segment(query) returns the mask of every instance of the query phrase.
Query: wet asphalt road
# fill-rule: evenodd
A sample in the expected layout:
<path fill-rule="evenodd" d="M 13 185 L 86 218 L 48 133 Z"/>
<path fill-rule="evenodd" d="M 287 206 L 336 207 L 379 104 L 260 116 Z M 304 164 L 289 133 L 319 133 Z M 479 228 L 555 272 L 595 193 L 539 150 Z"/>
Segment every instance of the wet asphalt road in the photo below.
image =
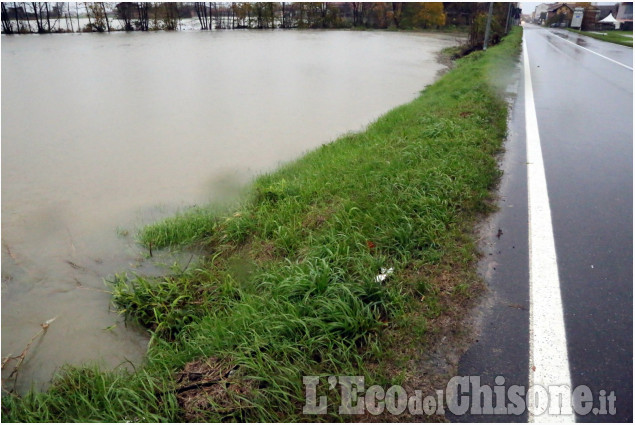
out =
<path fill-rule="evenodd" d="M 578 415 L 575 420 L 583 422 L 633 422 L 633 349 L 633 230 L 633 71 L 608 60 L 608 58 L 633 68 L 633 49 L 592 39 L 564 31 L 525 26 L 524 34 L 528 50 L 537 116 L 549 194 L 563 305 L 572 386 L 587 385 L 596 397 L 603 391 L 616 393 L 616 415 Z M 479 375 L 482 383 L 493 383 L 495 376 L 502 375 L 506 380 L 505 385 L 528 385 L 528 329 L 529 321 L 526 160 L 525 151 L 524 90 L 521 83 L 510 123 L 510 134 L 502 167 L 505 173 L 500 190 L 500 211 L 490 220 L 490 235 L 503 231 L 501 238 L 490 236 L 485 252 L 484 272 L 492 291 L 478 338 L 461 360 L 458 375 Z M 447 416 L 454 421 L 527 421 L 527 414 L 517 415 L 477 415 Z M 576 46 L 582 46 L 606 57 L 601 57 Z"/>

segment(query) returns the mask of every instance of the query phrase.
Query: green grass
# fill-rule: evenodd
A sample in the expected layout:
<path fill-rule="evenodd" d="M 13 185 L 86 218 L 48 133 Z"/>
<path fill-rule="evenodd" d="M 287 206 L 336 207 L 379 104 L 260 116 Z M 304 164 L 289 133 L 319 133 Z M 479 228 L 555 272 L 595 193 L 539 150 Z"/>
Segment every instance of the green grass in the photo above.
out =
<path fill-rule="evenodd" d="M 630 47 L 633 47 L 633 37 L 627 37 L 624 35 L 633 35 L 633 31 L 597 31 L 603 34 L 597 34 L 592 32 L 576 30 L 571 28 L 566 28 L 571 32 L 583 35 L 600 40 L 622 45 Z"/>
<path fill-rule="evenodd" d="M 334 397 L 327 416 L 302 416 L 304 375 L 365 375 L 367 384 L 416 383 L 423 377 L 409 375 L 407 366 L 438 334 L 438 320 L 446 316 L 458 321 L 480 286 L 474 267 L 478 256 L 472 227 L 483 214 L 492 210 L 492 194 L 500 175 L 496 159 L 506 135 L 507 105 L 496 82 L 513 69 L 520 48 L 521 30 L 516 27 L 501 44 L 458 60 L 457 66 L 412 102 L 392 110 L 360 133 L 346 135 L 255 181 L 246 199 L 235 209 L 212 207 L 195 209 L 145 228 L 139 236 L 144 245 L 155 248 L 194 246 L 208 254 L 196 265 L 160 278 L 118 275 L 112 280 L 113 302 L 122 314 L 146 327 L 152 336 L 145 364 L 133 373 L 122 370 L 104 372 L 92 367 L 66 369 L 54 382 L 49 392 L 3 396 L 2 421 L 210 421 L 333 421 L 353 419 L 337 417 Z M 382 268 L 394 268 L 394 273 L 382 284 L 375 281 Z M 208 382 L 203 389 L 188 389 L 192 382 Z"/>

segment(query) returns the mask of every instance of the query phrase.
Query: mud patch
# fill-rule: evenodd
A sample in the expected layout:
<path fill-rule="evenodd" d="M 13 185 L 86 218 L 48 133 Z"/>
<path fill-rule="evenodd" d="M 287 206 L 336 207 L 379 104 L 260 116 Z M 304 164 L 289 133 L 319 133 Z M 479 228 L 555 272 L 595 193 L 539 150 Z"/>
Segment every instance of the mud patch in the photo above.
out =
<path fill-rule="evenodd" d="M 186 364 L 183 370 L 176 375 L 176 382 L 178 386 L 176 390 L 178 403 L 183 412 L 183 417 L 186 422 L 205 422 L 212 413 L 230 416 L 239 420 L 243 412 L 252 406 L 252 401 L 257 385 L 253 380 L 246 379 L 241 375 L 240 367 L 232 363 L 231 359 L 221 359 L 214 357 L 209 358 L 197 360 Z"/>

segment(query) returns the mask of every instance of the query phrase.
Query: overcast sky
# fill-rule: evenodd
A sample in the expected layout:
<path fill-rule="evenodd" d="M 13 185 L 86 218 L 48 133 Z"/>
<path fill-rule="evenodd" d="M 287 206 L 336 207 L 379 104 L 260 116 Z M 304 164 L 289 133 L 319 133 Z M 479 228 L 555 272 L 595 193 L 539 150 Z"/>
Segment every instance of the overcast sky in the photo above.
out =
<path fill-rule="evenodd" d="M 541 2 L 521 2 L 520 5 L 523 14 L 531 14 L 535 9 L 537 5 L 541 4 Z"/>

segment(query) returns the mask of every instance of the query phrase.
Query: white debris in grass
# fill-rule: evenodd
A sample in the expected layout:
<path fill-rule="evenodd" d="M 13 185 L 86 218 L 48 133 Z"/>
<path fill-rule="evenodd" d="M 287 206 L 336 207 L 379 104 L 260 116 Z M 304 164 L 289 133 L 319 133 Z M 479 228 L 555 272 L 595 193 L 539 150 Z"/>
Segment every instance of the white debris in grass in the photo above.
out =
<path fill-rule="evenodd" d="M 379 283 L 383 282 L 386 278 L 394 272 L 394 270 L 393 268 L 385 269 L 386 268 L 381 268 L 381 274 L 377 275 L 375 278 L 375 282 Z"/>

